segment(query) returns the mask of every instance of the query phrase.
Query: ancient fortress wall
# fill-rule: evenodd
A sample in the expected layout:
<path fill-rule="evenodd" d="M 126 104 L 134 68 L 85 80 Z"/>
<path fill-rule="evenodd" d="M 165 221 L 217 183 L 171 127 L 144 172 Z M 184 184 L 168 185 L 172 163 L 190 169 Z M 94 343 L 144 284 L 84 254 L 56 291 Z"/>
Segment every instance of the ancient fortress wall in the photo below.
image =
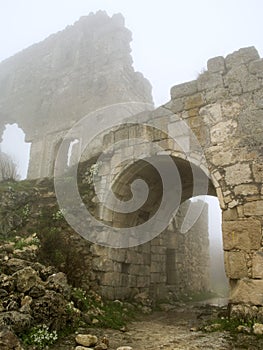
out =
<path fill-rule="evenodd" d="M 103 11 L 82 18 L 73 25 L 58 33 L 50 36 L 42 42 L 32 46 L 0 63 L 0 135 L 8 123 L 16 123 L 25 131 L 27 141 L 32 143 L 28 176 L 33 179 L 53 175 L 55 155 L 63 137 L 73 125 L 87 114 L 99 108 L 113 104 L 130 101 L 145 102 L 152 106 L 151 88 L 150 84 L 141 73 L 134 71 L 130 51 L 131 33 L 124 25 L 124 19 L 121 14 L 110 17 Z"/>
<path fill-rule="evenodd" d="M 209 194 L 217 196 L 222 210 L 225 259 L 226 272 L 231 284 L 231 304 L 259 306 L 258 312 L 262 312 L 263 300 L 263 243 L 262 239 L 263 221 L 263 61 L 254 47 L 241 49 L 225 57 L 211 58 L 207 64 L 207 69 L 196 80 L 175 86 L 171 90 L 171 101 L 154 111 L 140 114 L 136 118 L 137 125 L 125 125 L 102 136 L 94 148 L 94 155 L 98 155 L 111 143 L 133 140 L 127 148 L 116 146 L 104 167 L 98 171 L 98 181 L 103 188 L 113 186 L 120 197 L 128 196 L 127 184 L 131 183 L 137 174 L 151 182 L 153 192 L 143 209 L 135 212 L 132 216 L 114 214 L 100 207 L 99 216 L 101 220 L 117 228 L 146 220 L 151 214 L 162 193 L 160 181 L 148 168 L 134 163 L 130 168 L 121 165 L 116 173 L 116 165 L 129 154 L 134 161 L 139 156 L 135 139 L 139 137 L 144 156 L 157 156 L 163 167 L 167 165 L 165 157 L 171 156 L 178 168 L 182 182 L 182 203 L 194 195 L 195 179 L 189 175 L 192 168 L 207 177 Z M 151 105 L 150 85 L 144 78 L 133 70 L 129 48 L 130 32 L 124 27 L 123 18 L 119 15 L 109 18 L 104 12 L 81 19 L 73 26 L 57 34 L 1 63 L 0 68 L 0 129 L 3 130 L 5 124 L 15 122 L 25 131 L 27 140 L 32 142 L 29 177 L 34 178 L 52 175 L 59 145 L 72 124 L 93 110 L 113 103 L 135 101 Z M 139 246 L 133 253 L 118 250 L 115 257 L 112 250 L 105 256 L 105 248 L 94 246 L 100 281 L 107 294 L 125 293 L 126 288 L 154 286 L 155 294 L 173 279 L 165 274 L 164 264 L 174 265 L 162 237 L 158 236 L 151 244 Z M 149 261 L 149 251 L 156 252 L 156 260 Z M 150 144 L 162 148 L 162 152 L 157 152 Z M 140 263 L 132 265 L 135 260 Z"/>

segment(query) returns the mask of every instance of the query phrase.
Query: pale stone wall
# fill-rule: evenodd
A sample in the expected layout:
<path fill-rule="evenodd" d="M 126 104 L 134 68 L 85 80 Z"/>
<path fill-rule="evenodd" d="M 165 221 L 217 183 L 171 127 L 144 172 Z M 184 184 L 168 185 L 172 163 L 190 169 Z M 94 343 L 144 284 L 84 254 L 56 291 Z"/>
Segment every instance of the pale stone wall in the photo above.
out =
<path fill-rule="evenodd" d="M 95 14 L 80 18 L 75 24 L 56 34 L 52 35 L 43 41 L 28 48 L 0 63 L 0 139 L 5 125 L 9 123 L 16 123 L 24 130 L 26 137 L 26 141 L 32 143 L 28 175 L 31 179 L 53 175 L 53 166 L 55 157 L 54 150 L 61 133 L 64 135 L 75 123 L 89 113 L 102 107 L 121 102 L 137 101 L 152 104 L 151 89 L 150 83 L 145 79 L 141 73 L 134 71 L 130 51 L 131 33 L 124 25 L 124 17 L 120 14 L 109 17 L 104 11 L 100 11 Z"/>
<path fill-rule="evenodd" d="M 156 155 L 156 150 L 148 143 L 154 143 L 162 147 L 164 151 L 158 154 L 173 156 L 179 167 L 182 177 L 182 202 L 192 196 L 192 188 L 187 187 L 188 166 L 179 159 L 188 159 L 185 161 L 197 165 L 210 179 L 208 193 L 217 195 L 222 210 L 223 220 L 223 238 L 225 254 L 225 264 L 227 276 L 230 280 L 231 289 L 230 302 L 234 304 L 242 304 L 263 305 L 262 279 L 263 261 L 261 257 L 263 250 L 262 236 L 263 218 L 263 142 L 263 61 L 254 47 L 241 49 L 229 55 L 225 58 L 221 57 L 210 59 L 207 65 L 207 70 L 199 76 L 197 80 L 176 86 L 171 89 L 171 101 L 153 112 L 141 115 L 141 120 L 160 126 L 162 132 L 142 126 L 126 126 L 126 133 L 121 129 L 113 132 L 109 138 L 104 138 L 106 145 L 109 140 L 120 141 L 129 138 L 139 137 L 145 139 L 145 145 L 139 145 L 145 157 Z M 117 167 L 118 171 L 113 172 L 117 164 L 121 162 L 121 155 L 127 151 L 133 161 L 139 157 L 137 144 L 132 143 L 128 149 L 121 150 L 116 147 L 109 161 L 108 166 L 111 177 L 101 174 L 102 182 L 107 186 L 121 182 L 126 179 L 120 175 L 127 167 Z M 181 152 L 177 144 L 167 136 L 168 132 L 174 139 L 181 138 L 185 146 L 191 150 L 191 132 L 195 135 L 205 155 L 206 163 L 199 151 L 190 153 Z M 103 210 L 101 219 L 111 222 L 119 227 L 119 223 L 108 212 L 105 218 Z M 192 131 L 184 131 L 178 125 L 178 120 L 184 120 Z M 161 192 L 155 188 L 153 198 L 157 199 Z M 127 215 L 123 220 L 129 221 Z"/>
<path fill-rule="evenodd" d="M 165 299 L 172 293 L 175 299 L 204 292 L 210 290 L 209 279 L 209 268 L 210 264 L 208 230 L 208 209 L 207 204 L 204 205 L 201 215 L 198 220 L 192 228 L 185 234 L 180 233 L 179 227 L 188 208 L 189 203 L 184 203 L 181 207 L 177 216 L 171 223 L 166 231 L 151 241 L 137 247 L 122 249 L 118 249 L 108 248 L 97 245 L 91 245 L 91 251 L 93 256 L 92 263 L 92 268 L 97 277 L 100 291 L 106 297 L 112 299 L 123 299 L 131 297 L 141 292 L 147 292 L 155 299 Z M 201 201 L 194 203 L 194 207 L 201 206 Z"/>

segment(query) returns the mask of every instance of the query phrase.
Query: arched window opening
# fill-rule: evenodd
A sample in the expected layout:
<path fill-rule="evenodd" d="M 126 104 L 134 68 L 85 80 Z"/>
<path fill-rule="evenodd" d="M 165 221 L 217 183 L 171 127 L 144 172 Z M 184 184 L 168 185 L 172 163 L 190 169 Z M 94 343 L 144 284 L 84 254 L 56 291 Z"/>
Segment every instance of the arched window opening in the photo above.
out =
<path fill-rule="evenodd" d="M 1 151 L 5 153 L 11 157 L 17 166 L 17 171 L 21 180 L 26 178 L 28 169 L 30 155 L 30 151 L 31 143 L 25 142 L 25 134 L 21 128 L 16 124 L 6 124 L 4 132 L 2 138 L 1 147 Z"/>
<path fill-rule="evenodd" d="M 77 159 L 78 155 L 79 147 L 79 141 L 80 140 L 76 139 L 72 141 L 71 141 L 69 145 L 67 161 L 67 166 L 69 167 L 75 164 L 76 164 Z"/>

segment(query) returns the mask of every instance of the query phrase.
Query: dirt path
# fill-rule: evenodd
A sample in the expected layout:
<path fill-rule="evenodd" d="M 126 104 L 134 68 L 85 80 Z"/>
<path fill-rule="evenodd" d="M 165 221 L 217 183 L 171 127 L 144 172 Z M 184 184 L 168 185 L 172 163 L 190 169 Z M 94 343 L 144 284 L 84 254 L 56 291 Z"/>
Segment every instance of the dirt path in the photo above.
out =
<path fill-rule="evenodd" d="M 256 350 L 263 349 L 263 339 L 258 340 L 255 336 L 239 334 L 234 337 L 227 332 L 220 332 L 206 333 L 199 331 L 191 331 L 191 328 L 197 327 L 200 322 L 199 318 L 203 311 L 196 307 L 184 308 L 175 311 L 167 312 L 156 312 L 147 316 L 142 316 L 140 320 L 129 324 L 126 332 L 124 332 L 108 329 L 80 329 L 79 333 L 89 333 L 94 334 L 101 338 L 106 335 L 110 342 L 109 350 L 115 350 L 120 346 L 130 346 L 134 350 L 199 350 L 212 350 L 210 349 L 223 350 L 234 349 L 239 350 L 243 349 Z M 74 335 L 72 335 L 58 344 L 49 349 L 56 350 L 72 350 L 75 348 Z"/>

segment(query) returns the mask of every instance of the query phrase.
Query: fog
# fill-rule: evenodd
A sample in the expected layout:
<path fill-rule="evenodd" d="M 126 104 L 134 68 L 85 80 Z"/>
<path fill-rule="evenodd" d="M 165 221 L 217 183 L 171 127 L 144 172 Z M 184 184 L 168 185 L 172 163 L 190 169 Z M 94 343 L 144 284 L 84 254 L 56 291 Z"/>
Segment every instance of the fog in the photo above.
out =
<path fill-rule="evenodd" d="M 153 95 L 156 106 L 163 104 L 170 99 L 170 88 L 174 85 L 194 79 L 204 69 L 209 58 L 230 53 L 242 47 L 255 46 L 262 57 L 263 51 L 263 42 L 262 38 L 263 26 L 262 16 L 263 10 L 263 2 L 259 0 L 223 0 L 219 1 L 203 0 L 196 1 L 192 0 L 178 1 L 172 0 L 160 1 L 88 0 L 77 0 L 71 1 L 55 0 L 9 0 L 1 2 L 0 23 L 0 40 L 1 46 L 0 61 L 62 29 L 78 20 L 80 16 L 87 15 L 100 9 L 107 11 L 109 15 L 120 12 L 125 16 L 126 26 L 133 32 L 133 41 L 131 45 L 135 69 L 143 73 L 150 81 L 153 87 Z M 24 143 L 24 133 L 14 125 L 6 127 L 1 148 L 12 156 L 17 162 L 22 179 L 26 176 L 26 172 L 30 145 Z M 210 199 L 210 238 L 213 246 L 215 237 L 221 237 L 220 222 L 220 210 L 217 203 Z M 222 240 L 217 239 L 217 248 L 222 250 Z M 214 214 L 218 213 L 219 217 Z"/>

